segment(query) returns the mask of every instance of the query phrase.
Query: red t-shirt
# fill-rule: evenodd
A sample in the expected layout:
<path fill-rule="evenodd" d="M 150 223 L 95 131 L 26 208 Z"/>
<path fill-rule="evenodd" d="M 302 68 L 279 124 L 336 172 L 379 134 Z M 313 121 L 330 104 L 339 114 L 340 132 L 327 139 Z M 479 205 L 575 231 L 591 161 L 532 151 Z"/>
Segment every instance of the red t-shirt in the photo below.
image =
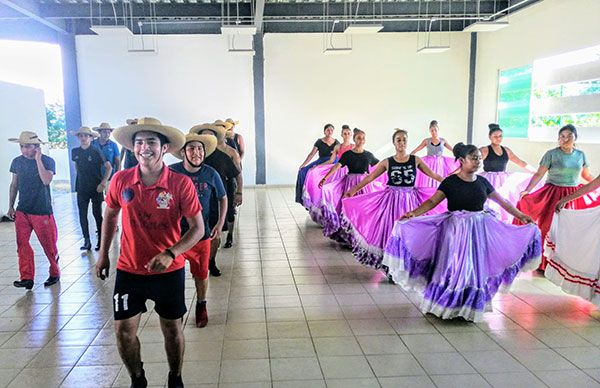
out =
<path fill-rule="evenodd" d="M 134 274 L 145 275 L 156 274 L 145 267 L 152 258 L 180 240 L 181 236 L 180 222 L 182 217 L 194 217 L 202 210 L 193 183 L 189 177 L 172 171 L 165 165 L 160 177 L 153 186 L 144 186 L 139 171 L 139 167 L 123 170 L 116 173 L 112 179 L 106 199 L 106 203 L 111 209 L 122 209 L 122 231 L 120 255 L 117 264 L 118 269 Z M 183 268 L 185 264 L 184 258 L 181 254 L 173 262 L 166 272 L 170 272 Z"/>

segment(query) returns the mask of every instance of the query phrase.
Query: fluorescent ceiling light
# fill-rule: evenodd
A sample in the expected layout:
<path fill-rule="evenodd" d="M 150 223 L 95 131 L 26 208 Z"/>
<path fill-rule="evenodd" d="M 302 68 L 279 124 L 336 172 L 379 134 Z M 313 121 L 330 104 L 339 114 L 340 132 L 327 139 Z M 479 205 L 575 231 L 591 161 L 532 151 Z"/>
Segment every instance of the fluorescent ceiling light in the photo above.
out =
<path fill-rule="evenodd" d="M 383 29 L 383 25 L 379 24 L 352 24 L 347 27 L 344 32 L 346 34 L 371 34 L 379 32 Z"/>
<path fill-rule="evenodd" d="M 509 24 L 508 22 L 486 21 L 477 21 L 463 29 L 464 32 L 491 32 L 500 30 L 508 26 Z"/>
<path fill-rule="evenodd" d="M 105 25 L 96 25 L 89 28 L 98 35 L 103 36 L 133 36 L 133 32 L 126 26 L 122 25 L 111 25 L 113 26 Z"/>
<path fill-rule="evenodd" d="M 325 55 L 346 55 L 351 54 L 352 50 L 352 48 L 328 48 L 323 51 L 324 56 Z"/>
<path fill-rule="evenodd" d="M 255 50 L 251 49 L 229 49 L 228 52 L 232 54 L 239 55 L 252 55 L 252 57 L 255 53 Z"/>
<path fill-rule="evenodd" d="M 255 35 L 257 30 L 255 25 L 227 25 L 221 27 L 221 32 L 222 34 L 233 35 Z"/>
<path fill-rule="evenodd" d="M 441 53 L 446 51 L 450 49 L 450 46 L 425 46 L 417 50 L 417 53 L 422 54 L 430 54 Z"/>

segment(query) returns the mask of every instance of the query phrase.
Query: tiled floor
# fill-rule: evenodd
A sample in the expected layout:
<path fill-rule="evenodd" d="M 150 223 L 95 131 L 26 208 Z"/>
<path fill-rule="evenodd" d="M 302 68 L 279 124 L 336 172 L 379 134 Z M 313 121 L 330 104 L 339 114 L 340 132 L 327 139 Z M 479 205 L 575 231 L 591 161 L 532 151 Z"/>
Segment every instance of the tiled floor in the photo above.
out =
<path fill-rule="evenodd" d="M 515 283 L 511 294 L 499 295 L 494 302 L 494 312 L 486 314 L 485 322 L 476 324 L 459 321 L 443 321 L 431 316 L 423 316 L 415 305 L 417 297 L 389 284 L 382 275 L 357 264 L 350 252 L 327 240 L 301 207 L 292 202 L 292 188 L 246 189 L 235 248 L 221 251 L 219 261 L 224 276 L 211 279 L 209 297 L 210 326 L 198 330 L 186 315 L 186 351 L 183 375 L 186 386 L 259 387 L 527 387 L 600 387 L 600 322 L 590 317 L 592 305 L 564 294 L 545 280 L 524 273 Z M 63 271 L 60 285 L 45 289 L 41 285 L 47 274 L 47 263 L 38 245 L 36 249 L 38 266 L 35 289 L 28 293 L 11 285 L 18 276 L 13 224 L 0 224 L 0 387 L 78 387 L 129 386 L 129 379 L 115 348 L 111 313 L 112 281 L 102 282 L 91 274 L 96 254 L 80 254 L 81 241 L 74 202 L 67 194 L 54 200 L 59 230 L 60 263 Z M 166 381 L 167 369 L 156 313 L 145 314 L 140 334 L 143 357 L 150 385 L 162 386 Z M 194 285 L 188 275 L 187 294 L 189 306 L 194 306 Z"/>

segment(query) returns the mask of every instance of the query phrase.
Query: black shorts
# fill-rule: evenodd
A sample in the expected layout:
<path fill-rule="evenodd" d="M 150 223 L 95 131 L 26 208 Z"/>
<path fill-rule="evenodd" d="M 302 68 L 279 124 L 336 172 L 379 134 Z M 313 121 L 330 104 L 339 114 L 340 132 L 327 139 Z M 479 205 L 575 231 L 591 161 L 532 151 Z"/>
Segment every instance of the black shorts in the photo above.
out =
<path fill-rule="evenodd" d="M 136 315 L 147 311 L 146 302 L 149 299 L 155 301 L 155 310 L 160 317 L 171 320 L 182 318 L 187 311 L 185 300 L 185 268 L 164 274 L 148 275 L 139 275 L 126 272 L 117 269 L 116 274 L 115 287 L 113 295 L 114 320 L 122 320 L 130 318 Z"/>

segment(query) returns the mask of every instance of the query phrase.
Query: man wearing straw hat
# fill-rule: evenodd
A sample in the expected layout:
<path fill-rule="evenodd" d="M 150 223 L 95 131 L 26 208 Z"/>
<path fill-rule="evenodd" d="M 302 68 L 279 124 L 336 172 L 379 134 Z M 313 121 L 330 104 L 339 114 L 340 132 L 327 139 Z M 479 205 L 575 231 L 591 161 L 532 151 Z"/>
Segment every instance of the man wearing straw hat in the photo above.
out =
<path fill-rule="evenodd" d="M 226 143 L 237 151 L 241 159 L 243 159 L 245 152 L 245 144 L 243 136 L 240 134 L 235 132 L 235 128 L 239 123 L 239 121 L 234 120 L 231 118 L 227 118 L 225 121 L 233 126 L 227 131 L 226 138 Z"/>
<path fill-rule="evenodd" d="M 112 167 L 112 174 L 109 179 L 118 171 L 120 170 L 120 152 L 119 148 L 115 142 L 110 139 L 111 133 L 115 129 L 111 127 L 109 123 L 103 122 L 97 127 L 91 128 L 99 134 L 99 138 L 92 141 L 92 146 L 96 148 L 102 152 L 105 157 L 107 161 L 109 161 Z"/>
<path fill-rule="evenodd" d="M 204 236 L 195 246 L 183 255 L 190 264 L 190 271 L 193 276 L 197 293 L 197 299 L 195 309 L 196 326 L 200 328 L 205 327 L 208 322 L 208 317 L 206 305 L 206 297 L 208 282 L 211 239 L 219 238 L 225 219 L 227 208 L 227 198 L 225 188 L 217 171 L 204 163 L 205 158 L 212 154 L 216 150 L 217 142 L 216 137 L 210 134 L 187 134 L 185 146 L 178 152 L 172 154 L 183 161 L 169 166 L 174 171 L 189 176 L 194 184 L 202 209 L 202 214 L 204 222 Z M 219 217 L 216 225 L 209 225 L 210 209 L 214 202 L 218 202 L 218 211 Z M 188 224 L 182 219 L 182 232 L 187 230 Z"/>
<path fill-rule="evenodd" d="M 117 346 L 122 359 L 132 379 L 132 387 L 147 387 L 147 382 L 140 353 L 140 345 L 137 333 L 142 313 L 146 311 L 145 303 L 149 299 L 154 301 L 154 308 L 159 317 L 169 366 L 168 387 L 183 387 L 181 372 L 184 352 L 183 317 L 186 312 L 185 293 L 185 264 L 183 254 L 197 243 L 204 233 L 201 209 L 193 183 L 188 177 L 171 171 L 163 162 L 164 153 L 180 151 L 185 142 L 185 136 L 177 129 L 163 125 L 159 120 L 152 118 L 141 118 L 135 124 L 117 128 L 114 133 L 115 139 L 122 145 L 133 151 L 139 162 L 138 167 L 120 171 L 114 177 L 109 187 L 102 231 L 102 240 L 96 270 L 97 277 L 104 279 L 108 276 L 110 263 L 108 255 L 116 230 L 119 213 L 123 210 L 120 252 L 117 264 L 113 303 Z M 180 224 L 182 217 L 186 219 L 190 229 L 182 236 Z"/>
<path fill-rule="evenodd" d="M 205 163 L 215 169 L 218 173 L 225 187 L 228 202 L 227 215 L 229 214 L 230 205 L 230 201 L 234 201 L 234 196 L 230 189 L 234 181 L 241 178 L 240 170 L 236 166 L 227 154 L 218 149 L 219 143 L 224 142 L 226 128 L 220 125 L 204 123 L 204 124 L 195 126 L 190 129 L 190 133 L 210 135 L 216 137 L 217 143 L 217 147 L 211 155 L 205 159 Z M 211 250 L 209 264 L 209 271 L 211 275 L 217 277 L 222 274 L 216 264 L 216 258 L 217 252 L 220 246 L 220 236 L 216 236 L 211 241 Z M 211 206 L 209 224 L 216 225 L 220 215 L 218 211 L 218 205 L 216 201 L 212 201 Z M 223 230 L 227 230 L 227 224 L 225 224 Z"/>
<path fill-rule="evenodd" d="M 88 127 L 83 126 L 77 131 L 71 133 L 79 139 L 80 147 L 74 148 L 71 152 L 71 158 L 75 165 L 77 173 L 76 182 L 77 202 L 81 229 L 84 239 L 84 243 L 80 250 L 91 250 L 91 244 L 88 220 L 88 212 L 89 202 L 92 201 L 92 213 L 94 217 L 98 234 L 97 244 L 95 248 L 96 252 L 100 248 L 102 221 L 102 210 L 103 194 L 107 186 L 107 183 L 112 171 L 112 167 L 101 152 L 95 148 L 91 146 L 91 141 L 99 136 Z"/>
<path fill-rule="evenodd" d="M 43 286 L 51 286 L 59 281 L 60 271 L 58 266 L 57 229 L 52 209 L 50 184 L 55 173 L 55 163 L 53 159 L 43 154 L 40 146 L 44 144 L 39 138 L 35 132 L 23 131 L 18 138 L 9 138 L 10 142 L 19 143 L 22 156 L 13 159 L 10 168 L 12 179 L 9 189 L 9 207 L 7 216 L 15 221 L 20 279 L 12 284 L 16 287 L 31 290 L 34 284 L 34 275 L 35 271 L 34 252 L 29 242 L 31 234 L 34 231 L 50 264 L 49 275 Z M 18 194 L 19 198 L 18 205 L 15 212 L 14 205 Z"/>

